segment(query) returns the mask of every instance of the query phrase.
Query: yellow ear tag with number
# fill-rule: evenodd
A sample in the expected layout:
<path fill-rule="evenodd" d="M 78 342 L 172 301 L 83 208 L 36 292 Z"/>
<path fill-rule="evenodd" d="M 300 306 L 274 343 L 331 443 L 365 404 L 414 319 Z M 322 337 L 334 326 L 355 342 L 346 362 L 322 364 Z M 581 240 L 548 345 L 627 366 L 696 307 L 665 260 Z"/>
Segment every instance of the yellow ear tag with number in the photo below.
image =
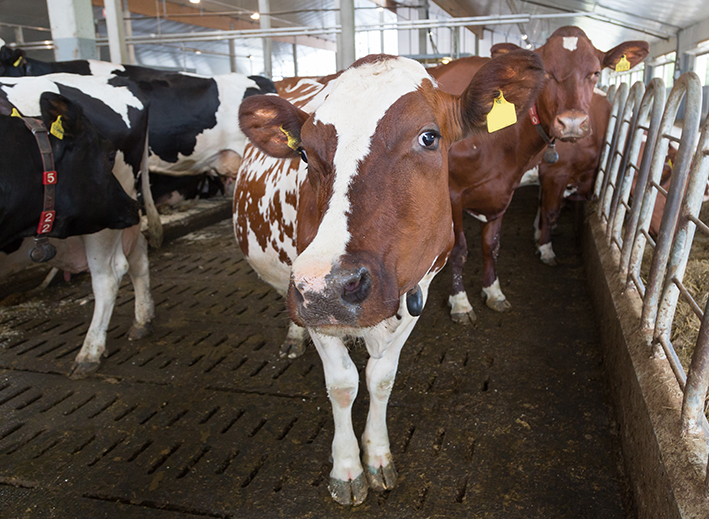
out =
<path fill-rule="evenodd" d="M 502 91 L 500 91 L 499 95 L 494 101 L 493 106 L 487 117 L 487 122 L 488 132 L 491 133 L 512 125 L 517 122 L 517 117 L 514 105 L 504 99 Z"/>
<path fill-rule="evenodd" d="M 61 120 L 62 116 L 60 114 L 52 124 L 50 128 L 50 133 L 56 137 L 61 140 L 64 138 L 64 129 Z"/>
<path fill-rule="evenodd" d="M 620 59 L 616 65 L 615 71 L 618 72 L 622 72 L 630 70 L 630 62 L 627 60 L 626 55 L 622 55 L 621 59 Z"/>
<path fill-rule="evenodd" d="M 23 57 L 21 56 L 13 63 L 13 67 L 19 67 L 23 62 Z"/>
<path fill-rule="evenodd" d="M 12 116 L 10 117 L 17 117 L 21 118 L 22 117 L 21 115 L 16 108 L 13 107 L 10 115 Z"/>
<path fill-rule="evenodd" d="M 287 144 L 289 148 L 294 149 L 292 150 L 297 150 L 299 142 L 298 141 L 295 137 L 293 137 L 291 133 L 286 130 L 283 126 L 278 127 L 281 131 L 281 132 L 285 134 L 288 140 Z"/>

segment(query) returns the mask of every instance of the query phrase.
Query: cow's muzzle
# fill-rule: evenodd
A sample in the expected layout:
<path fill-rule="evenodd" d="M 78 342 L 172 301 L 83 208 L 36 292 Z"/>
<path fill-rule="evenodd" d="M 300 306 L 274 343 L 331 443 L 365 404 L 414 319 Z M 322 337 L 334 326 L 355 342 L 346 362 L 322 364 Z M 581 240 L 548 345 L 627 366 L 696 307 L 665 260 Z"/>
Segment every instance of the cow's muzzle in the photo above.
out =
<path fill-rule="evenodd" d="M 554 120 L 553 127 L 553 132 L 557 138 L 563 141 L 572 142 L 590 135 L 591 131 L 589 118 L 588 114 L 577 110 L 568 110 L 557 115 Z"/>

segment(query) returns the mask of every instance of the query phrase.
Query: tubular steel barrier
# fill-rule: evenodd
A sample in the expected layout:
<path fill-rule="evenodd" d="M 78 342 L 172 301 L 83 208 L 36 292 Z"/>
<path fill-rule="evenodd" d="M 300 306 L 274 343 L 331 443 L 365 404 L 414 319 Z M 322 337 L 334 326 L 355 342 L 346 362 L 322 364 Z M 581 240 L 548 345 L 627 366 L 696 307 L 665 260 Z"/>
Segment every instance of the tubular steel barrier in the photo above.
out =
<path fill-rule="evenodd" d="M 703 309 L 683 282 L 696 229 L 709 237 L 709 227 L 699 217 L 709 179 L 709 116 L 704 123 L 697 143 L 701 117 L 702 93 L 699 77 L 694 72 L 687 72 L 677 80 L 664 105 L 665 88 L 661 79 L 652 79 L 638 105 L 642 89 L 634 85 L 611 138 L 610 125 L 602 155 L 596 185 L 599 194 L 597 213 L 611 248 L 614 244 L 620 247 L 619 268 L 621 279 L 628 288 L 637 290 L 642 300 L 642 311 L 639 330 L 645 337 L 654 358 L 667 360 L 683 393 L 680 434 L 698 436 L 709 444 L 709 424 L 704 413 L 709 385 L 709 300 Z M 701 322 L 688 370 L 686 374 L 671 340 L 673 322 L 680 296 Z M 659 184 L 671 140 L 678 143 L 669 189 L 665 191 Z M 658 192 L 667 198 L 656 241 L 650 236 L 650 225 Z M 654 248 L 645 287 L 640 271 L 646 242 Z M 686 106 L 680 139 L 672 135 L 679 107 L 684 98 Z M 709 497 L 709 459 L 704 484 L 705 497 Z M 635 113 L 630 131 L 623 129 L 634 107 Z M 612 116 L 619 113 L 620 102 L 613 102 Z M 645 151 L 640 159 L 640 150 L 646 133 Z M 622 84 L 618 89 L 617 99 L 624 97 Z M 621 163 L 619 175 L 616 163 Z"/>
<path fill-rule="evenodd" d="M 629 203 L 633 180 L 635 180 L 636 201 L 645 190 L 649 174 L 652 155 L 665 105 L 665 87 L 662 78 L 654 78 L 649 84 L 642 99 L 631 138 L 631 143 L 628 154 L 628 160 L 617 212 L 614 216 L 612 224 L 614 228 L 625 228 L 621 253 L 620 266 L 621 279 L 627 284 L 632 245 L 636 235 L 640 214 L 641 204 L 634 201 L 631 206 Z M 638 169 L 637 161 L 645 131 L 647 135 L 645 142 L 645 149 Z M 630 210 L 626 221 L 624 217 L 629 206 Z"/>
<path fill-rule="evenodd" d="M 628 155 L 626 151 L 632 127 L 634 128 L 640 103 L 645 89 L 643 82 L 639 81 L 632 86 L 626 100 L 621 115 L 616 124 L 619 124 L 610 159 L 611 166 L 608 171 L 601 194 L 600 203 L 603 207 L 603 214 L 607 216 L 608 225 L 606 231 L 608 243 L 612 244 L 614 240 L 614 234 L 613 221 L 617 219 L 612 216 L 617 209 L 619 195 L 622 189 L 619 180 L 622 176 L 619 172 L 625 170 Z M 620 231 L 616 239 L 620 240 Z M 619 249 L 621 244 L 617 241 Z"/>
<path fill-rule="evenodd" d="M 617 123 L 618 116 L 627 96 L 628 86 L 626 83 L 622 83 L 618 89 L 613 94 L 611 103 L 612 107 L 609 121 L 601 153 L 596 181 L 594 187 L 594 193 L 593 198 L 597 199 L 601 197 L 602 189 L 606 182 L 607 172 L 609 168 L 616 135 Z M 602 210 L 603 204 L 598 204 L 598 216 L 602 219 Z"/>

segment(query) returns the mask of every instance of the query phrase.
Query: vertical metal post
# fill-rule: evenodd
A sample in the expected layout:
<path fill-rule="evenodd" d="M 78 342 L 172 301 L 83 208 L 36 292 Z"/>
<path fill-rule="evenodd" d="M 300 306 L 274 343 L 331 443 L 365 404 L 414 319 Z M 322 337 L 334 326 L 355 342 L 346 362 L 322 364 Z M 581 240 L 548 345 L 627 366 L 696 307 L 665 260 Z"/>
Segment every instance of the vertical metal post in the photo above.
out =
<path fill-rule="evenodd" d="M 125 22 L 123 16 L 123 8 L 121 0 L 105 0 L 106 21 L 109 44 L 110 61 L 114 63 L 125 63 L 129 60 L 125 41 Z"/>
<path fill-rule="evenodd" d="M 122 0 L 123 8 L 123 13 L 125 22 L 125 36 L 129 38 L 133 35 L 132 30 L 132 22 L 130 19 L 130 12 L 129 7 L 128 0 Z M 131 65 L 136 65 L 135 49 L 135 45 L 131 44 L 127 44 L 127 63 Z"/>
<path fill-rule="evenodd" d="M 338 49 L 340 60 L 339 58 L 338 68 L 343 69 L 349 67 L 355 60 L 355 21 L 354 0 L 340 0 L 340 20 L 341 26 L 340 41 L 340 45 Z"/>
<path fill-rule="evenodd" d="M 384 30 L 380 30 L 380 53 L 384 53 L 385 52 L 384 47 Z M 384 23 L 384 13 L 383 8 L 379 13 L 379 22 L 382 26 Z"/>
<path fill-rule="evenodd" d="M 264 68 L 263 72 L 266 77 L 271 78 L 272 76 L 272 40 L 268 37 L 263 37 L 263 56 Z M 270 4 L 270 0 L 258 0 L 258 6 L 260 15 L 260 28 L 263 30 L 267 30 L 271 28 Z"/>
<path fill-rule="evenodd" d="M 298 75 L 298 60 L 297 45 L 296 38 L 294 38 L 294 42 L 292 45 L 292 49 L 294 68 L 294 76 L 297 77 Z"/>
<path fill-rule="evenodd" d="M 418 43 L 419 47 L 418 54 L 423 55 L 428 54 L 427 47 L 428 49 L 428 35 L 429 29 L 419 29 Z M 418 20 L 427 20 L 429 17 L 429 0 L 420 0 L 418 11 Z"/>

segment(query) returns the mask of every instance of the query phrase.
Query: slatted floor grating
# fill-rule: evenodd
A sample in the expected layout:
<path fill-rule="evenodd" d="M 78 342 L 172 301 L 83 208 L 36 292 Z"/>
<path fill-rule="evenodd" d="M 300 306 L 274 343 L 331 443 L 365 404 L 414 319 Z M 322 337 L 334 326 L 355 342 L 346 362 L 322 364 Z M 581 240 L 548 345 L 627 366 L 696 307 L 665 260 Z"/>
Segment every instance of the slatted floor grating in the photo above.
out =
<path fill-rule="evenodd" d="M 126 340 L 134 303 L 131 285 L 124 280 L 108 335 L 109 354 L 96 375 L 77 382 L 66 377 L 89 323 L 93 306 L 89 276 L 55 284 L 45 294 L 16 306 L 3 308 L 0 317 L 0 517 L 220 517 L 369 517 L 632 518 L 616 448 L 614 427 L 604 397 L 600 359 L 579 253 L 575 248 L 570 213 L 565 213 L 555 247 L 564 263 L 554 271 L 534 258 L 531 233 L 535 196 L 532 190 L 520 191 L 505 222 L 500 264 L 503 286 L 515 309 L 506 315 L 494 314 L 472 298 L 480 319 L 476 327 L 463 328 L 450 322 L 445 304 L 450 273 L 446 270 L 435 280 L 428 307 L 403 352 L 387 422 L 400 479 L 394 491 L 369 495 L 365 504 L 352 512 L 333 504 L 326 489 L 333 427 L 320 362 L 312 346 L 298 360 L 279 359 L 276 354 L 287 324 L 283 300 L 252 272 L 235 245 L 229 220 L 174 241 L 151 255 L 151 275 L 158 316 L 152 337 L 134 342 Z M 480 290 L 478 227 L 471 219 L 468 234 L 472 250 L 466 272 L 471 297 Z M 353 414 L 358 436 L 366 418 L 367 394 L 362 383 Z M 362 373 L 367 353 L 357 348 L 351 353 Z"/>

